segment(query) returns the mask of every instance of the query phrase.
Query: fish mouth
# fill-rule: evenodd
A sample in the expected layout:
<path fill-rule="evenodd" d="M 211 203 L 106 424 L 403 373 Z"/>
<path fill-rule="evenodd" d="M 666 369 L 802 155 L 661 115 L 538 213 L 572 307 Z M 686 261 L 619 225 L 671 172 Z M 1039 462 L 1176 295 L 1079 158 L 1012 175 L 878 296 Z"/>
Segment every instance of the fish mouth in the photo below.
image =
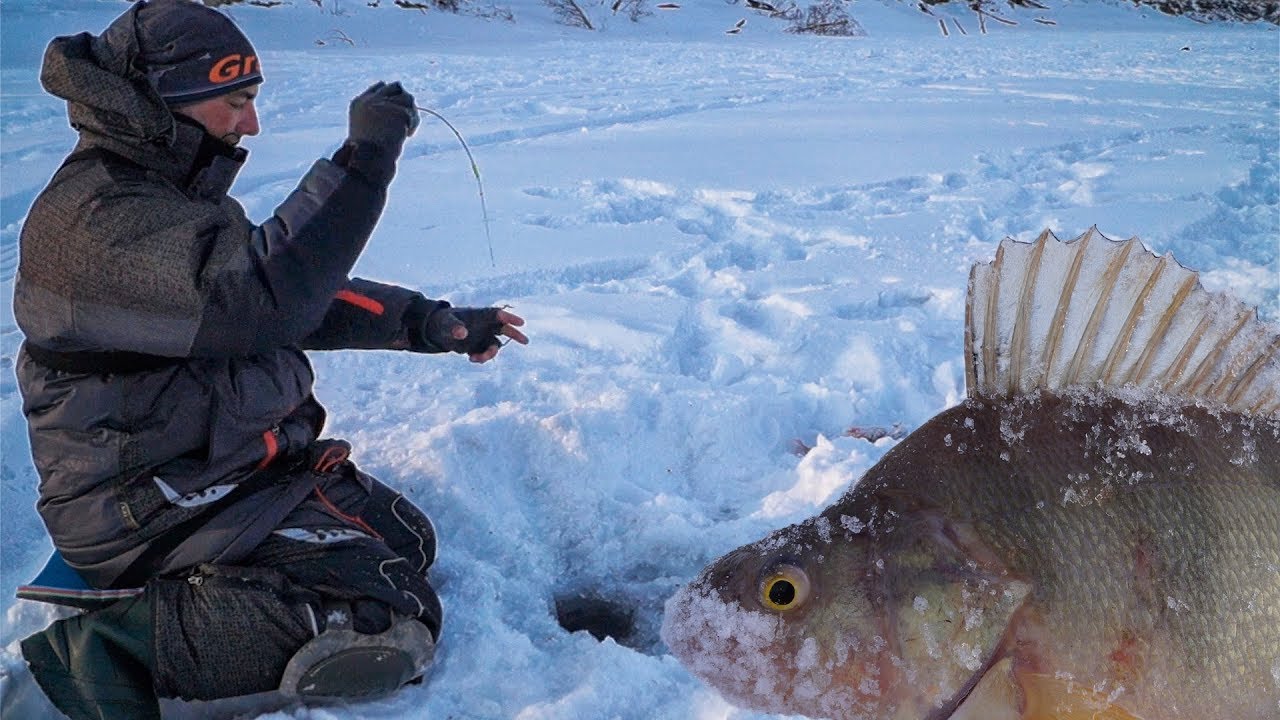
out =
<path fill-rule="evenodd" d="M 689 671 L 735 703 L 773 712 L 787 711 L 787 703 L 778 701 L 786 697 L 785 679 L 778 672 L 780 665 L 776 656 L 779 633 L 779 618 L 760 612 L 750 611 L 733 601 L 726 601 L 717 591 L 700 580 L 679 589 L 666 603 L 661 636 L 670 651 Z"/>
<path fill-rule="evenodd" d="M 791 633 L 782 617 L 768 612 L 747 608 L 734 600 L 727 599 L 702 579 L 681 589 L 667 601 L 661 636 L 671 652 L 688 670 L 735 705 L 765 712 L 836 718 L 884 716 L 878 691 L 854 681 L 866 668 L 864 661 L 877 662 L 874 658 L 833 660 L 825 657 L 818 638 Z"/>

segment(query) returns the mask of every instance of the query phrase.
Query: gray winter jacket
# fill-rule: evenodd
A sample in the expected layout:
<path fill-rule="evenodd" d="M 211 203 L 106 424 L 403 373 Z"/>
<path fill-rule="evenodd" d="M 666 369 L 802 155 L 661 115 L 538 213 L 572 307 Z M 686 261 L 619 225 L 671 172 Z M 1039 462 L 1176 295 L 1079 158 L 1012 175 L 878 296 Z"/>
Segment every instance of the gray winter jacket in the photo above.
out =
<path fill-rule="evenodd" d="M 325 412 L 312 396 L 313 373 L 303 349 L 371 348 L 422 349 L 405 329 L 437 305 L 407 289 L 347 277 L 381 214 L 396 159 L 367 146 L 347 144 L 331 160 L 319 159 L 269 220 L 257 227 L 226 193 L 246 156 L 170 112 L 133 63 L 137 47 L 130 23 L 117 23 L 100 37 L 86 33 L 55 39 L 46 52 L 41 80 L 48 91 L 64 99 L 81 141 L 35 202 L 22 230 L 13 310 L 27 341 L 16 365 L 40 487 L 39 512 L 63 557 L 97 587 L 123 586 L 202 562 L 233 562 L 247 552 L 311 490 L 307 474 L 286 471 L 321 431 Z"/>

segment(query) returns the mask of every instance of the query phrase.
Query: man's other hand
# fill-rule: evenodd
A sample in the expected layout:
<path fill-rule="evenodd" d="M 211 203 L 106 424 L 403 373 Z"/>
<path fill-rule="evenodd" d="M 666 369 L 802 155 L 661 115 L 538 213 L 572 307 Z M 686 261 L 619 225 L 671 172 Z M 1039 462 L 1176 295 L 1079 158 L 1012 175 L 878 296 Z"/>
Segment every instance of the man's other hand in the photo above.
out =
<path fill-rule="evenodd" d="M 496 356 L 502 345 L 500 337 L 506 337 L 522 345 L 528 345 L 528 339 L 518 328 L 524 325 L 524 319 L 501 308 L 465 308 L 441 307 L 427 316 L 421 330 L 422 340 L 443 350 L 467 354 L 471 361 L 477 363 L 486 362 Z"/>
<path fill-rule="evenodd" d="M 407 137 L 411 136 L 418 126 L 419 116 L 412 96 L 398 81 L 393 83 L 377 82 L 351 101 L 349 112 L 349 139 L 354 142 L 366 142 L 379 147 L 399 151 Z"/>

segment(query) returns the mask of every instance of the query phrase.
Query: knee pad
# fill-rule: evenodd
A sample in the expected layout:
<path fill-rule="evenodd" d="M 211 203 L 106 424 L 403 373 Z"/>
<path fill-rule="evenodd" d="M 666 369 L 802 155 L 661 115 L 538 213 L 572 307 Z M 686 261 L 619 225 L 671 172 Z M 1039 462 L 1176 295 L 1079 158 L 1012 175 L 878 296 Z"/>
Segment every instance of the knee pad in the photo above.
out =
<path fill-rule="evenodd" d="M 381 535 L 391 549 L 410 563 L 416 573 L 423 574 L 432 566 L 436 558 L 436 530 L 428 516 L 407 497 L 375 479 L 370 478 L 371 487 L 369 498 L 364 510 L 364 517 Z"/>
<path fill-rule="evenodd" d="M 284 695 L 310 701 L 372 699 L 386 696 L 425 674 L 434 657 L 435 643 L 427 626 L 415 619 L 393 613 L 391 624 L 385 631 L 374 634 L 357 633 L 352 627 L 350 608 L 344 603 L 326 603 L 322 609 L 326 623 L 325 630 L 302 646 L 286 665 L 279 689 Z"/>

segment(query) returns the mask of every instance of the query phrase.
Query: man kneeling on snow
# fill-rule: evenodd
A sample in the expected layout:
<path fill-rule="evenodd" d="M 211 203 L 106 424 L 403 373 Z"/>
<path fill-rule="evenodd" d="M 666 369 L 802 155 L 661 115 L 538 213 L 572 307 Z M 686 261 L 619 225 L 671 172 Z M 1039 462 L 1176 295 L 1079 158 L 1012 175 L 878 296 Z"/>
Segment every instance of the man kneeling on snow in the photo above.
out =
<path fill-rule="evenodd" d="M 455 308 L 407 289 L 348 277 L 380 216 L 403 144 L 419 122 L 413 99 L 398 83 L 377 83 L 350 103 L 348 137 L 331 159 L 319 159 L 269 220 L 255 227 L 227 192 L 246 155 L 237 142 L 260 131 L 253 103 L 263 76 L 254 47 L 225 15 L 190 0 L 154 0 L 133 5 L 99 36 L 86 33 L 54 39 L 46 53 L 41 79 L 48 92 L 65 99 L 80 142 L 36 200 L 23 227 L 13 310 L 26 339 L 16 365 L 40 488 L 39 511 L 61 556 L 94 588 L 144 588 L 142 593 L 57 623 L 21 643 L 34 677 L 55 705 L 72 718 L 157 718 L 160 698 L 214 699 L 268 692 L 296 700 L 383 696 L 426 672 L 440 631 L 442 609 L 426 575 L 436 553 L 433 527 L 420 509 L 349 462 L 346 442 L 320 439 L 326 412 L 312 395 L 313 374 L 304 350 L 355 348 L 464 353 L 477 363 L 494 358 L 503 335 L 525 344 L 521 318 L 497 308 Z"/>

